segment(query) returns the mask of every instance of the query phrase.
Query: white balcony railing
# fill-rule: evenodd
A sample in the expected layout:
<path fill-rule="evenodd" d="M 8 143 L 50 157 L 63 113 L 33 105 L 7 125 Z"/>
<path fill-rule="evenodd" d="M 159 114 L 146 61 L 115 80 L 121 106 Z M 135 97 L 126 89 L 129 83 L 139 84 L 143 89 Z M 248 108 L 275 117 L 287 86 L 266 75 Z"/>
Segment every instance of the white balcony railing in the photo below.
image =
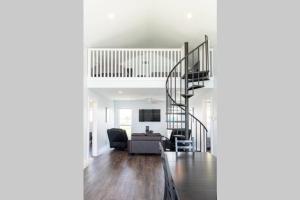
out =
<path fill-rule="evenodd" d="M 167 77 L 168 73 L 174 66 L 182 57 L 183 53 L 181 48 L 165 49 L 118 49 L 96 48 L 88 48 L 88 73 L 90 78 L 107 77 Z"/>

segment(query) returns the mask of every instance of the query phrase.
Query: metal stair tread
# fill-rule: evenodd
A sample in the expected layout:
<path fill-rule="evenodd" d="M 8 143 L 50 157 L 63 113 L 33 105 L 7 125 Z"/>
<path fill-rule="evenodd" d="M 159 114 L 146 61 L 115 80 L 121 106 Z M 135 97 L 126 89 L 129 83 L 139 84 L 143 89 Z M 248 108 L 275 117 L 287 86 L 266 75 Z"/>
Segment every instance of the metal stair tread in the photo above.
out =
<path fill-rule="evenodd" d="M 165 113 L 168 114 L 181 115 L 185 115 L 185 113 L 179 112 L 180 113 L 176 112 L 178 113 Z"/>
<path fill-rule="evenodd" d="M 188 88 L 187 90 L 189 90 L 187 91 L 195 89 L 202 88 L 205 86 L 203 85 L 193 85 L 189 87 Z"/>
<path fill-rule="evenodd" d="M 181 94 L 181 96 L 185 98 L 189 98 L 195 95 L 191 94 Z"/>
<path fill-rule="evenodd" d="M 185 107 L 185 105 L 183 104 L 178 103 L 180 104 L 177 103 L 171 103 L 171 106 L 180 106 Z"/>
<path fill-rule="evenodd" d="M 193 72 L 188 72 L 187 77 L 188 79 L 192 79 L 207 78 L 209 75 L 209 71 L 197 71 Z M 187 78 L 186 77 L 185 73 L 181 78 L 183 79 Z"/>
<path fill-rule="evenodd" d="M 203 77 L 191 79 L 188 79 L 188 82 L 193 82 L 206 81 L 210 80 L 208 76 L 207 77 Z"/>

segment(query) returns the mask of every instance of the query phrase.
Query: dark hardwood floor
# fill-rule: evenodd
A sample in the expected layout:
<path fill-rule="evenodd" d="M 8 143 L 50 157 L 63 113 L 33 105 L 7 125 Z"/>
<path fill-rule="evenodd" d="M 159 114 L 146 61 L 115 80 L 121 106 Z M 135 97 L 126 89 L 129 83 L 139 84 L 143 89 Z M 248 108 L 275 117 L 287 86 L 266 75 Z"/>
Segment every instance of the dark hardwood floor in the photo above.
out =
<path fill-rule="evenodd" d="M 95 158 L 91 164 L 84 170 L 84 200 L 162 200 L 164 193 L 164 175 L 160 155 L 128 155 L 128 153 L 124 151 L 116 151 L 112 150 Z"/>

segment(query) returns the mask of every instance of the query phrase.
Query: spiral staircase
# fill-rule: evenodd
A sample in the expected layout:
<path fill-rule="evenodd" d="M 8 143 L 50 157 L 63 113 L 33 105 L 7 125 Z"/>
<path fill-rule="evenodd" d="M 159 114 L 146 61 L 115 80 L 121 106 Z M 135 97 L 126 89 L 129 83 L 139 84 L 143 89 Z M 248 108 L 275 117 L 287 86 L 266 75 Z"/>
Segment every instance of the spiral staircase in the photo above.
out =
<path fill-rule="evenodd" d="M 193 97 L 195 93 L 195 90 L 205 87 L 205 83 L 212 76 L 212 72 L 209 69 L 209 56 L 208 37 L 205 35 L 205 41 L 191 51 L 188 50 L 188 43 L 184 43 L 184 56 L 171 70 L 167 77 L 166 84 L 166 108 L 167 130 L 180 130 L 186 134 L 179 140 L 176 139 L 176 151 L 181 148 L 185 150 L 207 152 L 207 134 L 208 130 L 205 126 L 199 119 L 195 117 L 190 109 L 189 103 L 189 99 Z M 183 145 L 177 146 L 177 141 L 180 143 Z"/>

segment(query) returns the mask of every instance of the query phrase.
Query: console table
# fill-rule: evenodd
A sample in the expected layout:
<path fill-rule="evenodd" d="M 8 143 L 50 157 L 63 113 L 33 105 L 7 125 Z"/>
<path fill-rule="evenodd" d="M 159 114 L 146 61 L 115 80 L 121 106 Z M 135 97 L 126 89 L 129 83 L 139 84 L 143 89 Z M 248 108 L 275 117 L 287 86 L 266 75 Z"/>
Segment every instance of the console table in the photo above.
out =
<path fill-rule="evenodd" d="M 178 152 L 177 154 L 174 152 L 165 152 L 169 166 L 172 177 L 180 200 L 197 200 L 201 199 L 210 200 L 216 200 L 217 198 L 216 183 L 217 185 L 217 171 L 216 173 L 217 163 L 216 158 L 212 154 L 203 152 L 194 152 L 196 153 L 188 152 Z"/>
<path fill-rule="evenodd" d="M 143 133 L 132 133 L 131 138 L 131 139 L 128 143 L 128 152 L 131 154 L 160 154 L 160 151 L 159 144 L 161 140 L 161 135 L 158 133 L 147 134 Z"/>

